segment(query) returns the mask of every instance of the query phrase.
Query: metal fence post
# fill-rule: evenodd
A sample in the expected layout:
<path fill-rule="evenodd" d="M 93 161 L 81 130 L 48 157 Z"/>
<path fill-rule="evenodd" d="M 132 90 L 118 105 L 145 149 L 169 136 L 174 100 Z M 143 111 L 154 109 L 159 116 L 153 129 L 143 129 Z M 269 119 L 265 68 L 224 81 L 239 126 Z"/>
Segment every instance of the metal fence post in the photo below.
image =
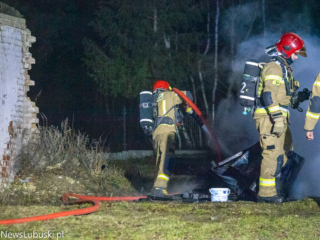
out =
<path fill-rule="evenodd" d="M 203 147 L 202 134 L 202 130 L 200 126 L 198 126 L 199 134 L 199 146 L 201 150 Z"/>
<path fill-rule="evenodd" d="M 123 118 L 123 124 L 124 138 L 124 151 L 127 151 L 126 135 L 126 109 L 124 105 Z"/>

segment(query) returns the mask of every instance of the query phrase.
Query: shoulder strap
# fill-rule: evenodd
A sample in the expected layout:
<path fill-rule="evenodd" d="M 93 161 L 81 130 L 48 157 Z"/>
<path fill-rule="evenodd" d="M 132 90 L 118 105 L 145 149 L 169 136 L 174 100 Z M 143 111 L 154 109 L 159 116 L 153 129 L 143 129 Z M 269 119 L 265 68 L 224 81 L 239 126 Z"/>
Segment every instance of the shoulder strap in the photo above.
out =
<path fill-rule="evenodd" d="M 283 80 L 285 84 L 286 91 L 286 95 L 289 96 L 293 94 L 290 92 L 292 85 L 291 79 L 288 78 L 288 71 L 284 64 L 279 61 L 276 61 L 277 64 L 281 67 L 283 75 Z"/>
<path fill-rule="evenodd" d="M 263 62 L 260 62 L 258 65 L 260 69 L 263 69 L 264 67 L 267 63 Z"/>
<path fill-rule="evenodd" d="M 284 82 L 285 80 L 288 76 L 288 72 L 286 67 L 284 65 L 279 62 L 280 67 L 282 68 L 283 76 Z"/>
<path fill-rule="evenodd" d="M 271 59 L 270 62 L 274 62 L 280 66 L 282 70 L 283 75 L 283 79 L 285 82 L 285 80 L 288 76 L 288 72 L 286 68 L 283 63 L 282 63 L 276 59 Z"/>

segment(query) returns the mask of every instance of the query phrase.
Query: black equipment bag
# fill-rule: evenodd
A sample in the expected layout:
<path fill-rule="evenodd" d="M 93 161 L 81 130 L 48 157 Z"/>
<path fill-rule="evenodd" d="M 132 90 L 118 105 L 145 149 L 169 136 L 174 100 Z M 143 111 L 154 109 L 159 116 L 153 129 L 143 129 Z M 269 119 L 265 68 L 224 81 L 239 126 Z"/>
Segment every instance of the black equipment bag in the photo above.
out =
<path fill-rule="evenodd" d="M 236 194 L 239 200 L 247 200 L 256 201 L 259 188 L 259 179 L 262 156 L 261 157 L 262 149 L 258 141 L 254 146 L 250 147 L 227 159 L 218 164 L 218 168 L 213 165 L 212 169 L 215 174 L 230 188 L 232 193 Z M 287 162 L 281 169 L 281 173 L 276 178 L 276 187 L 278 195 L 281 195 L 287 198 L 291 197 L 290 193 L 300 171 L 305 161 L 304 158 L 292 151 L 287 153 Z"/>

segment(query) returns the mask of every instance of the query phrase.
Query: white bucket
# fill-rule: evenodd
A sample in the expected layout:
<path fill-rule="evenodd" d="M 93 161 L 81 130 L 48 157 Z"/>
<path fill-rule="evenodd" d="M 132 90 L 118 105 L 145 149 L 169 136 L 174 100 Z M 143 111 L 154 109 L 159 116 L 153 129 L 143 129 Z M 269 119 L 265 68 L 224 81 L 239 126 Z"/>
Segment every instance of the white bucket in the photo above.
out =
<path fill-rule="evenodd" d="M 211 194 L 211 202 L 224 202 L 228 201 L 228 196 L 230 193 L 230 189 L 228 188 L 210 188 L 209 191 Z"/>

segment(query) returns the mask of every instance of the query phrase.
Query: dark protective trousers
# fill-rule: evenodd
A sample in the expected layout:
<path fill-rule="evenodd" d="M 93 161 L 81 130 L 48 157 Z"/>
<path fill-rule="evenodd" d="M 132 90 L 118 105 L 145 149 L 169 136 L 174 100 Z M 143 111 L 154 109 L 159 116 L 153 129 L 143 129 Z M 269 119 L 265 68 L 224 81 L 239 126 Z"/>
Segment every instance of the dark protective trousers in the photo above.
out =
<path fill-rule="evenodd" d="M 260 134 L 260 144 L 263 150 L 262 155 L 263 159 L 262 160 L 260 173 L 259 184 L 259 191 L 258 195 L 262 197 L 271 197 L 277 195 L 276 184 L 276 179 L 279 175 L 282 167 L 286 163 L 287 159 L 286 155 L 288 151 L 292 151 L 292 136 L 289 128 L 287 124 L 287 120 L 284 118 L 285 128 L 285 132 L 279 137 L 272 133 L 273 127 L 273 123 L 269 116 L 256 119 L 256 127 Z"/>
<path fill-rule="evenodd" d="M 154 150 L 156 154 L 156 164 L 158 167 L 158 174 L 154 184 L 154 187 L 158 187 L 167 188 L 168 182 L 171 174 L 168 168 L 169 168 L 170 161 L 171 159 L 171 162 L 175 155 L 175 133 L 173 132 L 167 132 L 169 133 L 165 133 L 157 135 L 154 139 Z"/>

